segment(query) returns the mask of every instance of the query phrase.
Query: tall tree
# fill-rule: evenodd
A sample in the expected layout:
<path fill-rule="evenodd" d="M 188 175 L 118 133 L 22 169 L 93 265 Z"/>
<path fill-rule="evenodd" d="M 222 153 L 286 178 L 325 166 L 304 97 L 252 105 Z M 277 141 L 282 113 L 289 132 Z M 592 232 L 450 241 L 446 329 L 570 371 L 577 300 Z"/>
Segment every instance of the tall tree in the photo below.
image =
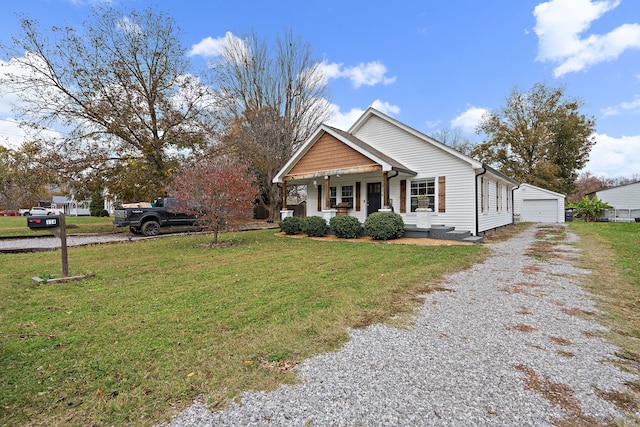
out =
<path fill-rule="evenodd" d="M 51 169 L 45 164 L 41 163 L 40 147 L 33 143 L 25 143 L 18 149 L 10 149 L 0 146 L 0 207 L 17 210 L 24 207 L 36 206 L 38 202 L 47 196 L 46 184 L 51 183 Z"/>
<path fill-rule="evenodd" d="M 324 121 L 328 118 L 327 83 L 321 71 L 320 62 L 312 57 L 310 45 L 302 41 L 300 37 L 294 37 L 291 31 L 285 31 L 284 35 L 276 40 L 275 48 L 271 47 L 268 42 L 253 34 L 241 39 L 228 34 L 219 57 L 210 64 L 212 83 L 215 87 L 220 121 L 223 125 L 223 135 L 220 148 L 250 165 L 260 190 L 259 203 L 269 211 L 269 220 L 278 219 L 280 207 L 280 191 L 272 180 L 280 169 L 304 140 Z"/>
<path fill-rule="evenodd" d="M 202 157 L 193 161 L 185 162 L 176 170 L 169 191 L 178 198 L 178 209 L 186 213 L 197 215 L 199 221 L 199 225 L 213 232 L 213 239 L 212 244 L 217 244 L 219 232 L 226 230 L 242 220 L 251 218 L 253 203 L 256 197 L 256 191 L 253 185 L 253 179 L 246 165 L 237 163 L 227 157 L 222 156 L 217 158 Z"/>
<path fill-rule="evenodd" d="M 40 141 L 50 150 L 51 160 L 57 160 L 57 169 L 62 172 L 79 193 L 102 190 L 101 186 L 124 199 L 149 199 L 159 195 L 168 182 L 169 171 L 176 163 L 176 153 L 184 149 L 191 149 L 205 142 L 206 111 L 203 106 L 209 92 L 189 70 L 190 65 L 180 41 L 180 31 L 172 18 L 152 10 L 124 12 L 108 7 L 94 9 L 90 19 L 78 30 L 68 27 L 53 27 L 48 34 L 41 30 L 36 22 L 27 18 L 21 18 L 22 33 L 13 38 L 13 45 L 3 48 L 19 71 L 7 75 L 0 84 L 9 86 L 22 97 L 19 113 L 36 130 L 56 124 L 66 131 L 59 138 Z"/>
<path fill-rule="evenodd" d="M 486 139 L 473 150 L 473 155 L 519 181 L 525 182 L 564 194 L 573 194 L 577 175 L 587 162 L 590 151 L 595 141 L 594 133 L 595 125 L 594 118 L 581 113 L 582 100 L 566 97 L 564 87 L 552 88 L 543 83 L 536 83 L 526 94 L 514 88 L 501 110 L 487 113 L 477 128 L 478 133 L 486 133 Z"/>

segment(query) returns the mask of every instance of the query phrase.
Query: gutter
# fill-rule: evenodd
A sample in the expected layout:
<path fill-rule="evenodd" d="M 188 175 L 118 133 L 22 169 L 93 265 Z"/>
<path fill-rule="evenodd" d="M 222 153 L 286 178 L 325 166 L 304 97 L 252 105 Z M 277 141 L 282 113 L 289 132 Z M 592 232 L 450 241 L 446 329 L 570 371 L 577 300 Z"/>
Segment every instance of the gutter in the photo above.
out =
<path fill-rule="evenodd" d="M 511 205 L 512 211 L 511 209 L 512 217 L 512 224 L 515 224 L 515 205 L 514 192 L 519 188 L 521 184 L 518 184 L 518 185 L 512 188 L 511 192 L 512 194 L 511 201 L 512 207 Z"/>
<path fill-rule="evenodd" d="M 388 175 L 387 178 L 387 189 L 388 189 L 387 193 L 390 193 L 390 180 L 393 178 L 397 177 L 399 174 L 399 172 L 395 170 L 393 170 L 397 173 L 395 175 L 390 177 Z M 392 206 L 389 205 L 389 194 L 387 194 L 387 200 L 385 200 L 386 207 L 387 206 L 388 206 L 392 209 L 393 209 Z"/>
<path fill-rule="evenodd" d="M 482 166 L 483 171 L 475 176 L 475 236 L 477 237 L 479 233 L 479 223 L 478 202 L 478 177 L 483 175 L 487 172 L 487 168 L 483 165 Z"/>

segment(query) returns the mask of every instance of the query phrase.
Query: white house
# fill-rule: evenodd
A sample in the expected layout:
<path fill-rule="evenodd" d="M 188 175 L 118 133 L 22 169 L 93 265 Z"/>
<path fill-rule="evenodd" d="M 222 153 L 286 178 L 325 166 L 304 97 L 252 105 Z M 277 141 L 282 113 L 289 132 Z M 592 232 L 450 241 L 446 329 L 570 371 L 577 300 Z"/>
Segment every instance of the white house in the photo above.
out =
<path fill-rule="evenodd" d="M 445 226 L 477 237 L 482 232 L 513 223 L 512 190 L 518 183 L 512 179 L 408 126 L 370 107 L 347 132 L 322 124 L 295 153 L 272 181 L 282 184 L 285 202 L 287 185 L 307 185 L 307 214 L 330 218 L 340 210 L 364 222 L 371 213 L 383 210 L 392 210 L 402 216 L 406 225 L 424 228 L 423 209 L 418 208 L 418 196 L 427 196 L 431 212 L 427 224 L 431 228 Z M 291 211 L 283 211 L 283 216 L 291 215 Z"/>
<path fill-rule="evenodd" d="M 524 183 L 514 190 L 514 214 L 520 217 L 521 222 L 561 223 L 565 221 L 564 209 L 565 205 L 565 195 Z"/>
<path fill-rule="evenodd" d="M 611 220 L 616 220 L 620 221 L 629 220 L 633 220 L 640 217 L 640 181 L 634 183 L 622 185 L 597 191 L 588 195 L 591 196 L 595 195 L 601 200 L 609 204 L 613 209 L 606 210 L 605 217 Z"/>

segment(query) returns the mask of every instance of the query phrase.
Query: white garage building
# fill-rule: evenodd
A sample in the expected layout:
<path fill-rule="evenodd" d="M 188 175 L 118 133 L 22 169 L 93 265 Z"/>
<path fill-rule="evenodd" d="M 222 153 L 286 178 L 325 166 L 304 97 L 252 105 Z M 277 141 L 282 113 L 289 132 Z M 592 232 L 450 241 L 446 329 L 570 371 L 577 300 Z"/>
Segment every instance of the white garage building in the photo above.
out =
<path fill-rule="evenodd" d="M 521 184 L 518 188 L 514 190 L 514 215 L 519 216 L 521 222 L 561 223 L 565 221 L 564 206 L 565 208 L 565 195 L 528 184 Z"/>

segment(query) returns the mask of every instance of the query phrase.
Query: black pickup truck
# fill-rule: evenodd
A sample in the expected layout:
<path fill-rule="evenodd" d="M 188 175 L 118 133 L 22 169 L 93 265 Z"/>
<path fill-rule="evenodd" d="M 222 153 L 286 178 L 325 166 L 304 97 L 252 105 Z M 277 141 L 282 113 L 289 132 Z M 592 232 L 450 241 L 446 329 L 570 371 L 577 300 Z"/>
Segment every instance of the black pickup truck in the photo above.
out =
<path fill-rule="evenodd" d="M 160 232 L 161 228 L 175 226 L 197 226 L 197 219 L 195 216 L 179 212 L 175 209 L 176 205 L 176 198 L 160 198 L 151 203 L 141 204 L 137 204 L 137 206 L 126 205 L 115 210 L 114 223 L 116 227 L 128 227 L 131 232 L 135 234 L 142 234 L 146 236 L 157 236 Z"/>

